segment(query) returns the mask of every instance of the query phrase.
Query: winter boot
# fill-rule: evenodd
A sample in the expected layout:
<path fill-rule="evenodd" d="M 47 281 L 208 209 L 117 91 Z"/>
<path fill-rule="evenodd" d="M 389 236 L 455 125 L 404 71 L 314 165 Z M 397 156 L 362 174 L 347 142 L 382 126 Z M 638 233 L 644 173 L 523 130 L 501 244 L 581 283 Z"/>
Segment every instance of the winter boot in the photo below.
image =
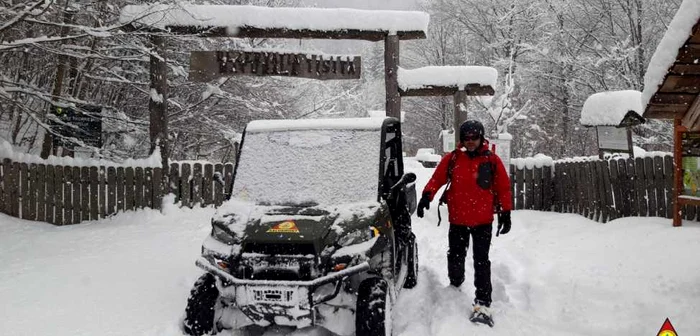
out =
<path fill-rule="evenodd" d="M 473 310 L 470 316 L 470 321 L 474 323 L 478 323 L 485 324 L 493 328 L 494 324 L 492 317 L 490 309 L 487 305 L 483 305 L 476 301 L 473 306 Z"/>

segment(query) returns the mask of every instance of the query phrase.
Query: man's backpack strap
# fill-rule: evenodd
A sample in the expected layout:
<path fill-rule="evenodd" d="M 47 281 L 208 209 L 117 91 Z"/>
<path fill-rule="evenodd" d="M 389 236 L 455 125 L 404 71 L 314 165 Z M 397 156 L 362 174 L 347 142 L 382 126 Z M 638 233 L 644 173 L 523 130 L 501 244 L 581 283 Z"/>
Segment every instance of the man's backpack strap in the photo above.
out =
<path fill-rule="evenodd" d="M 446 204 L 447 200 L 447 192 L 451 185 L 452 174 L 454 169 L 455 162 L 457 157 L 458 149 L 456 149 L 451 152 L 452 155 L 449 162 L 447 169 L 447 180 L 445 188 L 439 200 L 437 212 L 438 212 L 438 226 L 440 226 L 441 220 L 440 210 L 440 206 L 444 203 Z"/>

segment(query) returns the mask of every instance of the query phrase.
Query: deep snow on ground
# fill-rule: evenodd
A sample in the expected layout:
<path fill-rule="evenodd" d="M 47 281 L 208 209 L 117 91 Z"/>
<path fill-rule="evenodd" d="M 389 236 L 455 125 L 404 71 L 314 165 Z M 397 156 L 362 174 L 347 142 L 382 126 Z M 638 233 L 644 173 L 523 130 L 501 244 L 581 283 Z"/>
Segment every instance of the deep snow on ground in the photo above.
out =
<path fill-rule="evenodd" d="M 514 211 L 512 233 L 494 238 L 491 249 L 495 327 L 475 326 L 466 319 L 473 296 L 471 262 L 467 262 L 467 280 L 459 291 L 449 287 L 446 273 L 447 223 L 438 226 L 435 201 L 424 219 L 413 217 L 420 250 L 419 286 L 402 292 L 394 310 L 394 331 L 398 336 L 502 335 L 655 335 L 668 316 L 680 336 L 700 333 L 700 223 L 685 221 L 683 228 L 673 228 L 669 220 L 661 218 L 628 218 L 601 224 L 576 215 L 529 211 Z M 169 207 L 164 214 L 151 210 L 123 213 L 110 219 L 63 227 L 0 216 L 0 335 L 48 335 L 65 336 L 92 335 L 180 335 L 179 324 L 191 285 L 201 272 L 193 264 L 200 251 L 200 244 L 208 233 L 213 208 L 189 210 Z M 432 172 L 409 162 L 406 166 L 418 174 L 418 195 Z M 317 331 L 296 331 L 294 335 L 324 335 Z M 284 333 L 269 330 L 268 335 Z M 442 206 L 444 220 L 447 214 Z"/>

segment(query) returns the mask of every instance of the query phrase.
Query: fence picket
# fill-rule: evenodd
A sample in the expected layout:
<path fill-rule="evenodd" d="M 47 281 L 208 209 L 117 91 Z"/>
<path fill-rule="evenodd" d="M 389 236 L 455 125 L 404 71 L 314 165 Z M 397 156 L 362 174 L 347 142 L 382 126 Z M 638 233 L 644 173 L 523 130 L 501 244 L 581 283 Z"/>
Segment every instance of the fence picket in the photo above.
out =
<path fill-rule="evenodd" d="M 25 219 L 29 219 L 29 177 L 28 179 L 29 172 L 29 168 L 27 163 L 21 163 L 20 166 L 19 178 L 20 190 L 20 197 L 21 217 L 19 218 Z"/>
<path fill-rule="evenodd" d="M 152 208 L 159 210 L 162 208 L 163 192 L 165 185 L 163 177 L 163 172 L 162 168 L 157 167 L 153 169 L 152 197 Z"/>
<path fill-rule="evenodd" d="M 39 164 L 37 167 L 37 178 L 36 182 L 37 202 L 37 213 L 36 220 L 44 222 L 46 221 L 46 216 L 45 193 L 46 185 L 45 181 L 46 173 L 46 166 L 43 164 Z"/>
<path fill-rule="evenodd" d="M 174 202 L 176 203 L 180 202 L 181 198 L 181 194 L 180 171 L 180 165 L 177 163 L 171 163 L 170 168 L 168 182 L 168 187 L 167 192 L 174 194 L 175 198 Z"/>
<path fill-rule="evenodd" d="M 63 169 L 63 218 L 64 224 L 69 225 L 75 223 L 73 219 L 73 200 L 72 196 L 73 180 L 73 170 L 71 166 L 64 166 Z"/>
<path fill-rule="evenodd" d="M 663 158 L 660 156 L 655 156 L 654 159 L 655 183 L 657 203 L 657 216 L 662 217 L 666 217 L 666 199 L 664 187 L 665 183 L 664 171 L 663 166 Z"/>
<path fill-rule="evenodd" d="M 204 172 L 202 179 L 202 198 L 203 206 L 208 206 L 214 203 L 213 200 L 213 196 L 212 192 L 213 188 L 212 182 L 213 183 L 213 164 L 207 164 L 203 166 Z"/>
<path fill-rule="evenodd" d="M 81 175 L 81 217 L 83 221 L 90 220 L 90 167 L 82 167 L 80 175 Z"/>
<path fill-rule="evenodd" d="M 216 207 L 220 206 L 223 202 L 223 198 L 224 186 L 217 182 L 215 183 L 214 184 L 214 203 Z M 221 174 L 222 179 L 224 176 L 224 171 L 223 173 L 224 165 L 220 163 L 217 163 L 214 167 L 214 173 L 218 173 Z M 513 181 L 511 179 L 511 186 L 513 185 Z M 512 171 L 513 166 L 511 165 L 510 167 Z"/>
<path fill-rule="evenodd" d="M 542 201 L 543 197 L 542 182 L 542 168 L 534 167 L 533 170 L 533 185 L 532 183 L 533 191 L 533 195 L 534 197 L 532 206 L 534 210 L 543 210 Z"/>
<path fill-rule="evenodd" d="M 224 167 L 225 176 L 224 177 L 225 185 L 224 187 L 226 195 L 231 195 L 232 189 L 232 185 L 234 170 L 234 165 L 230 163 L 226 163 Z"/>
<path fill-rule="evenodd" d="M 125 204 L 124 211 L 130 211 L 134 209 L 134 167 L 125 167 L 125 182 L 124 186 L 125 194 Z"/>
<path fill-rule="evenodd" d="M 192 201 L 190 189 L 191 184 L 190 183 L 190 177 L 191 167 L 189 163 L 185 163 L 181 165 L 180 185 L 181 191 L 181 202 L 182 206 L 188 207 L 192 207 Z"/>
<path fill-rule="evenodd" d="M 618 168 L 618 180 L 620 192 L 620 202 L 621 206 L 620 211 L 620 217 L 629 217 L 631 213 L 630 208 L 630 191 L 628 188 L 628 184 L 629 178 L 627 173 L 626 164 L 626 160 L 622 159 L 615 160 Z"/>
<path fill-rule="evenodd" d="M 107 178 L 106 169 L 103 165 L 98 168 L 98 210 L 100 219 L 106 217 L 106 210 L 107 206 L 106 202 L 107 194 L 107 189 L 106 180 Z"/>
<path fill-rule="evenodd" d="M 653 159 L 649 157 L 644 157 L 644 168 L 646 180 L 645 183 L 647 193 L 648 201 L 648 212 L 650 217 L 657 216 L 657 212 L 658 210 L 656 200 L 655 175 Z"/>
<path fill-rule="evenodd" d="M 64 193 L 63 192 L 64 183 L 63 178 L 63 166 L 54 166 L 54 224 L 59 225 L 64 225 L 63 200 Z"/>
<path fill-rule="evenodd" d="M 134 170 L 134 201 L 133 199 L 135 209 L 140 209 L 144 206 L 143 202 L 144 194 L 144 171 L 142 167 L 136 167 Z"/>
<path fill-rule="evenodd" d="M 149 208 L 153 208 L 153 183 L 154 185 L 153 176 L 153 168 L 149 167 L 144 169 L 144 179 L 143 183 L 144 187 L 144 192 L 143 199 L 142 203 L 143 207 Z"/>
<path fill-rule="evenodd" d="M 125 203 L 125 172 L 124 167 L 117 167 L 116 170 L 116 208 L 115 213 L 122 211 L 124 211 Z"/>
<path fill-rule="evenodd" d="M 97 220 L 99 216 L 99 176 L 98 167 L 90 167 L 89 170 L 90 192 L 90 216 L 91 220 Z"/>
<path fill-rule="evenodd" d="M 55 224 L 54 218 L 54 183 L 55 185 L 54 176 L 54 165 L 46 165 L 46 174 L 45 179 L 46 183 L 45 196 L 45 202 L 46 206 L 45 213 L 46 222 L 53 224 Z"/>
<path fill-rule="evenodd" d="M 515 209 L 524 209 L 524 193 L 525 195 L 524 188 L 524 170 L 526 169 L 518 169 L 516 172 L 516 182 L 517 186 L 516 205 Z"/>
<path fill-rule="evenodd" d="M 111 216 L 117 212 L 116 207 L 116 194 L 117 196 L 116 190 L 117 186 L 116 181 L 116 167 L 107 167 L 107 189 L 108 187 L 107 196 L 107 202 L 106 215 Z"/>
<path fill-rule="evenodd" d="M 72 198 L 73 220 L 74 224 L 82 222 L 81 189 L 81 171 L 80 167 L 72 167 Z"/>
<path fill-rule="evenodd" d="M 635 181 L 635 194 L 637 199 L 639 216 L 647 216 L 648 212 L 648 207 L 646 191 L 645 184 L 646 178 L 644 172 L 644 160 L 640 157 L 634 159 Z"/>
<path fill-rule="evenodd" d="M 197 162 L 193 166 L 193 173 L 191 181 L 192 204 L 193 206 L 197 204 L 201 206 L 203 205 L 201 195 L 202 197 L 202 164 Z"/>
<path fill-rule="evenodd" d="M 665 173 L 664 190 L 666 190 L 666 211 L 665 218 L 673 218 L 673 205 L 674 185 L 674 171 L 673 156 L 664 156 L 664 171 Z"/>
<path fill-rule="evenodd" d="M 543 190 L 543 211 L 552 211 L 553 197 L 553 191 L 554 191 L 552 183 L 552 166 L 543 166 L 543 178 L 542 182 Z"/>

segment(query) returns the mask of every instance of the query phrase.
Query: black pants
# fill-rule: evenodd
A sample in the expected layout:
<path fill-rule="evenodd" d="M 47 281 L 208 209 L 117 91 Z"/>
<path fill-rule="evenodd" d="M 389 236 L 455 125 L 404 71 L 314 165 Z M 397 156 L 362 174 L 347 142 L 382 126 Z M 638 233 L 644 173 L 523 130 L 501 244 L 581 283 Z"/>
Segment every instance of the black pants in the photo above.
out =
<path fill-rule="evenodd" d="M 450 225 L 449 233 L 448 268 L 448 274 L 451 284 L 458 287 L 464 282 L 465 272 L 465 260 L 469 243 L 469 237 L 472 236 L 473 246 L 474 275 L 475 297 L 475 302 L 486 306 L 490 306 L 492 293 L 491 276 L 489 253 L 492 234 L 492 224 L 480 225 L 472 228 L 460 225 Z"/>

